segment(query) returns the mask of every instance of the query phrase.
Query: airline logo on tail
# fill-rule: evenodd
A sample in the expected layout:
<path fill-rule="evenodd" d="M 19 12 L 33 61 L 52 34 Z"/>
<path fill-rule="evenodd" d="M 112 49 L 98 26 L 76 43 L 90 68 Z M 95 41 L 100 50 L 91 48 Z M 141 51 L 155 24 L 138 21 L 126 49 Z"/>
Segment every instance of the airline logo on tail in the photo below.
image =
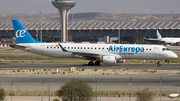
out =
<path fill-rule="evenodd" d="M 12 19 L 13 26 L 14 30 L 14 33 L 16 38 L 16 42 L 17 44 L 28 43 L 43 43 L 33 38 L 23 26 L 19 21 L 20 20 L 14 19 Z"/>
<path fill-rule="evenodd" d="M 161 35 L 157 29 L 156 31 L 157 35 L 157 39 L 160 40 L 162 39 Z"/>
<path fill-rule="evenodd" d="M 17 30 L 16 33 L 16 38 L 22 37 L 21 38 L 25 37 L 25 32 L 27 31 L 23 30 Z"/>

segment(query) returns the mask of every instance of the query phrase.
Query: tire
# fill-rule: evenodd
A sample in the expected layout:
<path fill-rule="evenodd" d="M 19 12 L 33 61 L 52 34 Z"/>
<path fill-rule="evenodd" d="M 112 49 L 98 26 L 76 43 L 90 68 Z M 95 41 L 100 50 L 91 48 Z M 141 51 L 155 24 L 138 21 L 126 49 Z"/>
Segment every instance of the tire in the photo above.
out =
<path fill-rule="evenodd" d="M 92 61 L 88 63 L 89 66 L 93 66 L 94 64 Z"/>
<path fill-rule="evenodd" d="M 96 61 L 95 64 L 97 66 L 101 65 L 100 64 L 100 61 Z"/>
<path fill-rule="evenodd" d="M 162 66 L 160 65 L 162 64 L 157 64 L 158 67 Z"/>

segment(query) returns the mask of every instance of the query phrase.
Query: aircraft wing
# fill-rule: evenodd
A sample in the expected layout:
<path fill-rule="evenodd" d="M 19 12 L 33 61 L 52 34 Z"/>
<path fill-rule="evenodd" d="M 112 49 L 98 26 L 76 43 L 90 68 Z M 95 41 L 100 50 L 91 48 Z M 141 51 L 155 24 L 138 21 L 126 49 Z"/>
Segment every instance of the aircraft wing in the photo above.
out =
<path fill-rule="evenodd" d="M 149 40 L 156 41 L 159 39 L 153 38 L 146 38 L 144 37 L 145 40 Z"/>
<path fill-rule="evenodd" d="M 111 53 L 107 53 L 97 52 L 74 52 L 68 51 L 72 53 L 72 55 L 77 55 L 85 57 L 95 57 L 108 56 L 114 56 L 118 58 L 121 58 L 119 55 Z"/>

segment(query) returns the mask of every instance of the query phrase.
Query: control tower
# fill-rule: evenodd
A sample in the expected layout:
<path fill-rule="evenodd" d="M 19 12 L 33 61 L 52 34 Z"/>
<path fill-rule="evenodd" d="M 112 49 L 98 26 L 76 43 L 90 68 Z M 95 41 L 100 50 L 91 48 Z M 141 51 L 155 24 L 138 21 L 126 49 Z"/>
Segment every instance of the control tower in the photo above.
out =
<path fill-rule="evenodd" d="M 67 42 L 68 41 L 67 38 L 68 33 L 67 29 L 68 25 L 68 18 L 70 10 L 70 9 L 76 5 L 76 1 L 72 0 L 53 0 L 52 3 L 52 5 L 58 9 L 60 15 L 61 21 L 61 41 L 63 42 Z"/>

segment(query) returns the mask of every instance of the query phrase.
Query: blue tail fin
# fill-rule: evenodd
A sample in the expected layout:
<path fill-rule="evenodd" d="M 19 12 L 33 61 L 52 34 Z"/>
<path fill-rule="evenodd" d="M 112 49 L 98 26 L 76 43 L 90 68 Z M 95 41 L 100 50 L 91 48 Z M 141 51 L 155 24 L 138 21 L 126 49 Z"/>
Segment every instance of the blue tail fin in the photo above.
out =
<path fill-rule="evenodd" d="M 156 32 L 158 41 L 159 40 L 163 39 L 162 38 L 161 35 L 157 29 Z"/>
<path fill-rule="evenodd" d="M 43 43 L 39 41 L 34 39 L 33 37 L 32 39 L 32 37 L 28 32 L 19 21 L 20 20 L 12 19 L 12 20 L 14 31 L 15 36 L 17 44 L 26 43 Z"/>

